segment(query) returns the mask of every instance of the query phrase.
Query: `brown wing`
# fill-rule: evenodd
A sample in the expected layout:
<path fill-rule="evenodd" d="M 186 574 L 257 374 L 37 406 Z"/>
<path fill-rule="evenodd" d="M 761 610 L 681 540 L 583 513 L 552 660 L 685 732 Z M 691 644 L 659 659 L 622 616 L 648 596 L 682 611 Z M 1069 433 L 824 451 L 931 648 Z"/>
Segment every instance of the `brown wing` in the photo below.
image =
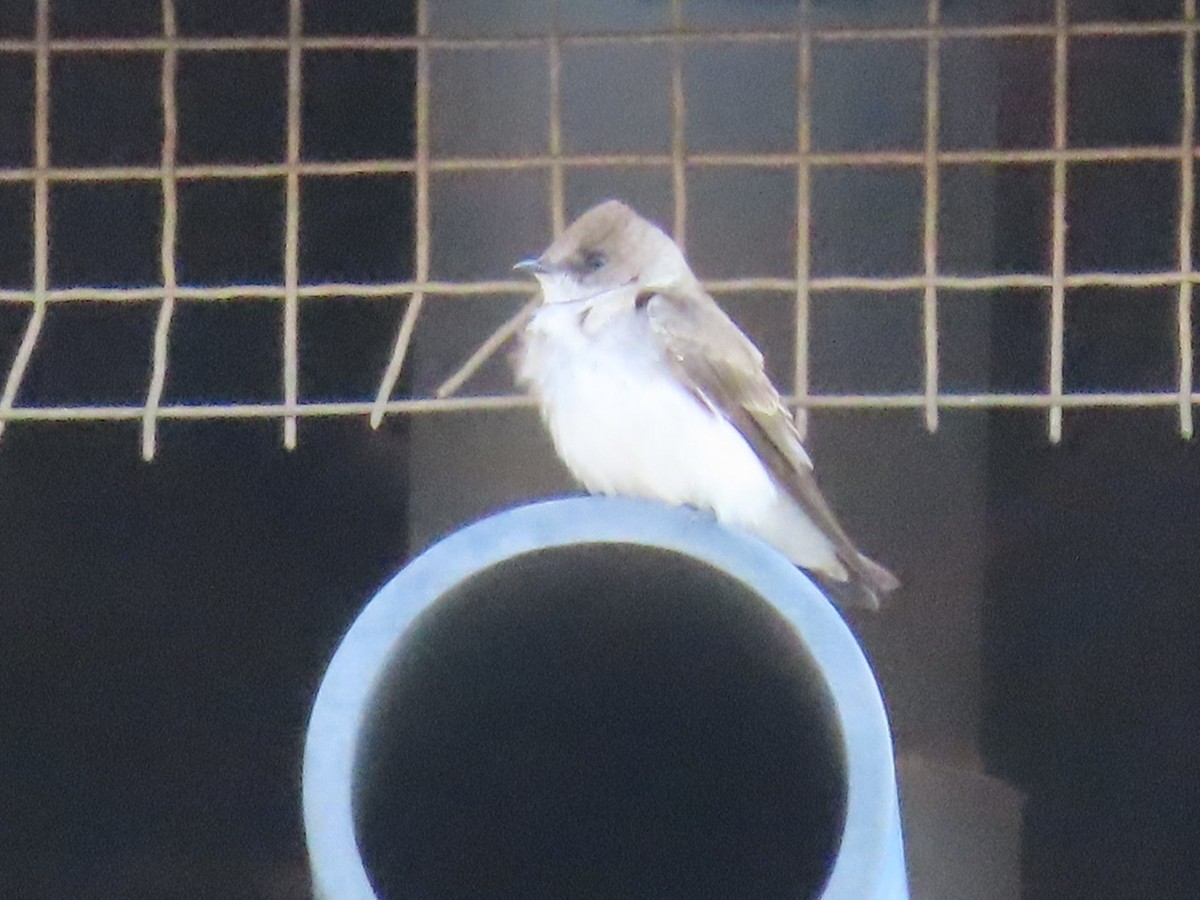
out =
<path fill-rule="evenodd" d="M 656 293 L 643 304 L 653 331 L 668 360 L 700 401 L 733 423 L 779 483 L 835 545 L 839 558 L 871 593 L 887 593 L 899 585 L 893 574 L 862 555 L 850 540 L 818 488 L 810 460 L 801 443 L 791 414 L 765 373 L 761 353 L 708 295 L 697 288 L 687 291 Z"/>

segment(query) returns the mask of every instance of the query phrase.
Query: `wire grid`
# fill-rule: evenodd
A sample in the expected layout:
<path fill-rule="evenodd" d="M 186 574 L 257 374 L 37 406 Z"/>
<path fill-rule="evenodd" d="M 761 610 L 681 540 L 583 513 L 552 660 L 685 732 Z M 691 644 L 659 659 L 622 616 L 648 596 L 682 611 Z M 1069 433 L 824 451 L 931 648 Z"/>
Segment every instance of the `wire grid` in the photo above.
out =
<path fill-rule="evenodd" d="M 1193 435 L 1193 406 L 1200 398 L 1193 385 L 1192 302 L 1194 279 L 1191 239 L 1195 203 L 1196 0 L 1185 0 L 1179 20 L 1132 22 L 1074 22 L 1066 0 L 1055 0 L 1053 21 L 1009 24 L 953 25 L 942 21 L 940 0 L 927 0 L 925 24 L 899 27 L 813 26 L 812 0 L 801 0 L 801 27 L 781 30 L 691 31 L 684 26 L 682 0 L 670 0 L 671 28 L 661 32 L 565 35 L 558 26 L 558 1 L 552 2 L 553 26 L 545 37 L 453 38 L 430 36 L 428 0 L 417 0 L 417 32 L 410 36 L 309 36 L 304 33 L 302 0 L 289 0 L 287 37 L 185 37 L 178 34 L 174 0 L 162 0 L 162 37 L 114 38 L 51 38 L 49 0 L 37 0 L 34 40 L 0 39 L 0 54 L 32 54 L 34 61 L 34 166 L 0 169 L 0 182 L 33 183 L 33 278 L 30 290 L 0 289 L 0 302 L 28 305 L 29 316 L 0 394 L 0 434 L 8 422 L 141 420 L 143 457 L 154 458 L 158 423 L 164 419 L 271 418 L 281 420 L 284 446 L 296 446 L 298 417 L 367 416 L 376 428 L 387 414 L 510 408 L 531 404 L 524 395 L 458 396 L 456 391 L 527 321 L 536 297 L 493 333 L 431 396 L 399 399 L 392 396 L 428 295 L 528 294 L 531 286 L 508 278 L 459 282 L 430 280 L 430 174 L 444 172 L 540 170 L 549 172 L 553 231 L 564 228 L 564 170 L 576 167 L 667 167 L 672 175 L 674 236 L 686 244 L 688 170 L 737 166 L 795 170 L 797 190 L 796 266 L 793 278 L 755 277 L 706 281 L 712 292 L 785 291 L 796 297 L 795 366 L 791 397 L 803 429 L 808 409 L 916 409 L 932 432 L 943 408 L 1021 408 L 1045 410 L 1050 441 L 1060 441 L 1064 409 L 1087 407 L 1177 407 L 1181 435 Z M 548 154 L 499 158 L 432 158 L 430 151 L 430 50 L 543 47 L 548 56 L 550 110 Z M 1067 140 L 1068 58 L 1073 37 L 1180 35 L 1182 39 L 1182 138 L 1179 146 L 1070 147 Z M 54 167 L 50 164 L 50 61 L 54 54 L 114 54 L 161 53 L 162 152 L 159 166 Z M 160 300 L 148 387 L 143 404 L 118 406 L 18 406 L 16 399 L 51 303 L 88 301 L 117 302 Z M 414 158 L 315 162 L 301 160 L 302 54 L 329 50 L 412 50 L 416 57 Z M 299 278 L 300 178 L 307 175 L 410 174 L 415 190 L 415 279 L 390 283 L 301 283 Z M 1053 39 L 1053 145 L 1043 148 L 946 150 L 939 147 L 940 48 L 948 41 L 976 39 L 999 41 L 1024 38 Z M 1051 266 L 1048 274 L 947 275 L 938 269 L 939 173 L 947 165 L 1051 164 L 1052 170 Z M 287 52 L 286 160 L 279 163 L 178 165 L 176 81 L 179 53 L 273 51 Z M 840 42 L 922 42 L 925 50 L 924 147 L 920 151 L 813 152 L 811 106 L 814 45 Z M 1178 268 L 1150 272 L 1066 271 L 1067 175 L 1072 163 L 1173 161 L 1179 164 Z M 845 276 L 812 277 L 811 268 L 812 171 L 817 167 L 918 167 L 924 177 L 923 271 L 899 277 Z M 706 42 L 795 45 L 798 112 L 794 153 L 694 153 L 687 150 L 683 47 Z M 161 284 L 139 288 L 49 287 L 49 190 L 52 183 L 159 181 L 162 189 Z M 239 297 L 282 300 L 282 403 L 163 404 L 171 324 L 177 300 L 231 300 Z M 1166 287 L 1176 290 L 1178 389 L 1170 391 L 1068 393 L 1063 390 L 1065 291 L 1081 287 Z M 561 56 L 563 46 L 667 44 L 671 49 L 669 154 L 566 154 L 562 143 Z M 918 292 L 922 295 L 923 389 L 917 394 L 815 394 L 809 390 L 809 321 L 813 291 Z M 286 179 L 283 284 L 186 285 L 178 283 L 176 268 L 179 181 L 270 178 Z M 1046 390 L 1038 393 L 950 393 L 939 389 L 938 292 L 1046 288 L 1050 297 Z M 410 298 L 374 399 L 349 402 L 309 402 L 300 398 L 298 300 L 337 296 Z"/>

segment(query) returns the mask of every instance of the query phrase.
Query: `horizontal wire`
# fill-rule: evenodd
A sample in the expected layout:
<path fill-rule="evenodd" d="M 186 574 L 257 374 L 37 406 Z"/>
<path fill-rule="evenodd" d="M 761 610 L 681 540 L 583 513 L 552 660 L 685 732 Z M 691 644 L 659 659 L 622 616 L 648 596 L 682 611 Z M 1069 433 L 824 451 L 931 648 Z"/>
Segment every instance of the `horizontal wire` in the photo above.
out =
<path fill-rule="evenodd" d="M 1063 31 L 1070 37 L 1142 37 L 1183 35 L 1200 27 L 1197 21 L 1158 20 L 1139 22 L 1070 22 L 1063 29 L 1052 21 L 1007 24 L 879 26 L 819 26 L 808 29 L 815 41 L 832 43 L 890 41 L 1050 38 Z M 50 52 L 64 54 L 111 53 L 163 53 L 169 46 L 180 52 L 287 52 L 288 38 L 284 35 L 228 37 L 162 37 L 56 38 L 49 41 Z M 401 35 L 304 36 L 300 48 L 306 51 L 412 51 L 423 45 L 430 49 L 453 50 L 542 48 L 553 39 L 548 34 L 537 35 L 460 37 Z M 563 46 L 575 46 L 667 44 L 677 40 L 689 44 L 794 42 L 801 28 L 731 31 L 685 27 L 680 30 L 659 30 L 563 34 L 559 39 Z M 0 54 L 30 54 L 36 51 L 36 42 L 30 39 L 0 38 Z"/>
<path fill-rule="evenodd" d="M 1051 288 L 1055 281 L 1050 274 L 966 275 L 940 275 L 931 276 L 833 276 L 812 278 L 806 283 L 812 292 L 858 292 L 889 293 L 920 291 L 931 285 L 942 290 L 969 292 Z M 300 285 L 296 290 L 299 298 L 350 298 L 363 299 L 404 297 L 420 291 L 430 298 L 490 295 L 532 295 L 535 287 L 524 281 L 497 280 L 472 282 L 325 283 Z M 82 287 L 51 289 L 42 294 L 26 289 L 0 289 L 0 302 L 23 304 L 41 300 L 49 303 L 88 302 L 120 303 L 161 300 L 166 292 L 162 285 L 132 288 Z M 1160 272 L 1085 272 L 1065 275 L 1064 284 L 1067 288 L 1109 287 L 1143 289 L 1177 287 L 1183 283 L 1200 283 L 1200 271 L 1164 271 Z M 173 292 L 177 299 L 203 301 L 230 301 L 287 298 L 288 292 L 284 284 L 244 284 L 215 286 L 179 285 Z M 797 279 L 782 277 L 748 277 L 702 281 L 705 289 L 714 294 L 762 292 L 792 292 L 798 289 Z"/>
<path fill-rule="evenodd" d="M 1028 165 L 1042 163 L 1177 162 L 1180 152 L 1178 146 L 1140 146 L 1104 147 L 939 150 L 932 158 L 940 165 Z M 177 165 L 173 176 L 179 181 L 287 178 L 290 174 L 305 177 L 348 177 L 368 175 L 406 175 L 416 173 L 416 160 L 396 158 L 330 162 L 225 163 Z M 869 167 L 923 167 L 929 159 L 926 152 L 915 150 L 813 152 L 802 156 L 795 152 L 761 153 L 689 153 L 683 157 L 687 167 L 789 168 L 804 163 L 817 168 Z M 430 173 L 548 170 L 558 165 L 570 168 L 669 168 L 675 163 L 672 154 L 629 154 L 555 156 L 431 158 L 428 164 Z M 24 182 L 42 178 L 52 183 L 160 181 L 164 176 L 161 165 L 74 167 L 64 166 L 0 168 L 0 182 Z M 1200 148 L 1191 152 L 1200 159 Z"/>
<path fill-rule="evenodd" d="M 1047 394 L 945 393 L 937 395 L 936 404 L 943 409 L 1043 409 L 1054 407 L 1071 409 L 1176 407 L 1180 400 L 1178 390 L 1155 392 L 1113 393 L 1065 393 L 1056 397 Z M 376 405 L 373 400 L 333 402 L 190 404 L 162 405 L 155 412 L 159 420 L 200 420 L 305 417 L 369 417 Z M 387 414 L 457 412 L 535 407 L 536 401 L 528 395 L 502 394 L 498 395 L 400 399 L 389 400 L 383 407 Z M 86 406 L 20 407 L 0 411 L 0 421 L 48 422 L 141 420 L 145 412 L 144 405 Z M 790 406 L 808 409 L 882 410 L 923 408 L 929 400 L 924 393 L 904 394 L 816 394 L 784 398 Z M 1191 395 L 1191 404 L 1200 404 L 1200 391 Z"/>

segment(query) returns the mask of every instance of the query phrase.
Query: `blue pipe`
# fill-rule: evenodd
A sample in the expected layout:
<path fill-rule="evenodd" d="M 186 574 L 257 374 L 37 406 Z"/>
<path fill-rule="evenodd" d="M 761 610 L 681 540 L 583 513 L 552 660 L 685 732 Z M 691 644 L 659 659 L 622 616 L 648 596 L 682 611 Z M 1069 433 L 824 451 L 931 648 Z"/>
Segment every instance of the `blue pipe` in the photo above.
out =
<path fill-rule="evenodd" d="M 303 778 L 304 819 L 315 893 L 324 900 L 541 897 L 818 898 L 825 900 L 907 900 L 907 890 L 890 732 L 878 686 L 854 636 L 822 593 L 782 556 L 753 537 L 724 528 L 703 514 L 630 499 L 589 497 L 547 501 L 503 512 L 458 531 L 414 559 L 370 600 L 341 642 L 318 689 L 306 739 Z"/>

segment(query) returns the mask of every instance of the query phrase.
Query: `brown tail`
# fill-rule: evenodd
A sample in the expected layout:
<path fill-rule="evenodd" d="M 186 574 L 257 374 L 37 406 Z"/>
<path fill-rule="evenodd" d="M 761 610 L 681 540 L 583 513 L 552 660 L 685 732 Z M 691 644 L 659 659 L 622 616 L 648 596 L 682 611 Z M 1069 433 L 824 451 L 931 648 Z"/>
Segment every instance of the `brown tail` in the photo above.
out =
<path fill-rule="evenodd" d="M 854 576 L 873 592 L 879 595 L 886 595 L 897 589 L 900 585 L 898 578 L 889 570 L 863 555 L 859 554 L 856 559 L 845 562 L 847 567 L 853 572 Z"/>
<path fill-rule="evenodd" d="M 817 574 L 827 591 L 838 605 L 847 608 L 863 608 L 877 611 L 880 607 L 882 598 L 889 594 L 900 586 L 900 582 L 889 570 L 860 554 L 856 554 L 853 558 L 841 560 L 852 576 L 846 581 L 839 581 Z"/>

